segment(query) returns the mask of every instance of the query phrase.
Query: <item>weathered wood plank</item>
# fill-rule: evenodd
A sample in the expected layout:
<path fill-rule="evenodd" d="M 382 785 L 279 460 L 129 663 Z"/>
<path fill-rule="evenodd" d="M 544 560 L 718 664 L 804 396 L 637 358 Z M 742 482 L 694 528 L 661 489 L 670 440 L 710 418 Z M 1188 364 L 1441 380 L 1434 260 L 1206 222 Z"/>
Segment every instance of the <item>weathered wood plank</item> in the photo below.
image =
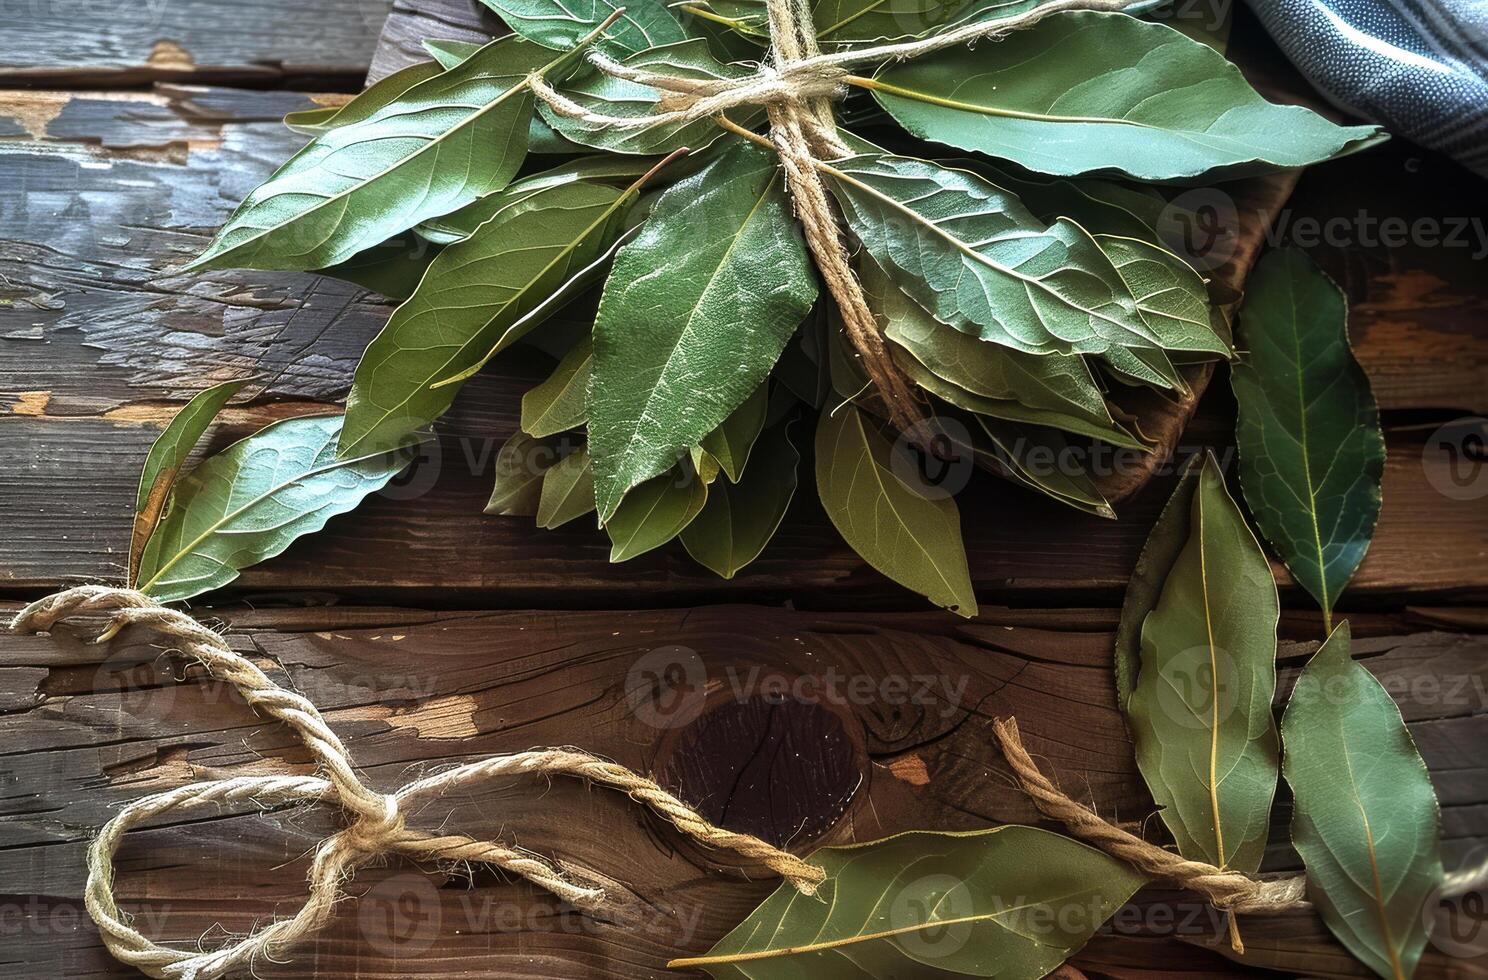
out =
<path fill-rule="evenodd" d="M 389 789 L 430 766 L 538 745 L 576 742 L 659 777 L 722 822 L 809 849 L 919 827 L 965 829 L 1038 818 L 1011 783 L 986 729 L 992 718 L 1016 714 L 1032 750 L 1065 787 L 1119 819 L 1141 821 L 1153 807 L 1135 771 L 1111 684 L 1111 612 L 994 611 L 972 626 L 929 614 L 833 614 L 735 606 L 671 611 L 479 613 L 389 609 L 220 610 L 238 625 L 232 642 L 320 705 L 373 784 Z M 332 927 L 287 965 L 260 964 L 262 976 L 395 976 L 417 957 L 421 974 L 631 978 L 657 976 L 666 957 L 706 948 L 771 888 L 726 856 L 701 851 L 615 794 L 559 780 L 549 786 L 513 782 L 429 803 L 414 820 L 513 838 L 611 878 L 618 905 L 606 920 L 580 916 L 521 884 L 426 875 L 402 864 L 363 873 Z M 308 758 L 280 726 L 263 723 L 223 687 L 169 664 L 139 635 L 99 648 L 60 630 L 53 637 L 0 637 L 0 688 L 12 694 L 0 724 L 0 869 L 5 907 L 34 908 L 0 956 L 49 975 L 118 975 L 79 908 L 85 837 L 121 803 L 147 792 L 222 773 L 304 771 Z M 215 922 L 238 932 L 266 916 L 287 914 L 302 893 L 306 851 L 332 826 L 326 813 L 293 811 L 164 821 L 127 842 L 118 886 L 150 932 L 190 943 Z M 1430 616 L 1359 615 L 1356 652 L 1400 700 L 1442 798 L 1449 863 L 1461 860 L 1488 840 L 1488 764 L 1475 749 L 1488 734 L 1488 637 L 1415 626 Z M 1195 944 L 1222 935 L 1222 922 L 1185 896 L 1153 889 L 1121 914 L 1075 965 L 1111 976 L 1226 975 L 1233 967 Z M 1256 956 L 1278 948 L 1317 976 L 1359 975 L 1310 914 L 1243 921 Z M 1313 617 L 1287 617 L 1280 663 L 1285 687 L 1312 646 Z M 1432 953 L 1418 977 L 1466 976 L 1488 965 Z M 1293 868 L 1279 806 L 1268 867 Z M 760 805 L 766 794 L 792 803 Z"/>
<path fill-rule="evenodd" d="M 5 14 L 5 47 L 0 53 L 0 85 L 29 82 L 105 85 L 130 84 L 151 80 L 255 80 L 342 75 L 358 80 L 368 69 L 391 0 L 322 0 L 316 3 L 276 0 L 131 0 L 101 3 L 78 0 L 55 0 L 9 8 Z"/>

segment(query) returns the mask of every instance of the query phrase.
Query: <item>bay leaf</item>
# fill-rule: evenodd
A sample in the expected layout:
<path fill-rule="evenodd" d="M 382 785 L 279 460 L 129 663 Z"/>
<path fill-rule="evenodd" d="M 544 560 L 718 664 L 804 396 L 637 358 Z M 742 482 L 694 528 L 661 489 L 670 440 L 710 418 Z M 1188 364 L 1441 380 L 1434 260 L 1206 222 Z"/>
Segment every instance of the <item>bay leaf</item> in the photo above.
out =
<path fill-rule="evenodd" d="M 1011 194 L 970 172 L 946 169 L 927 161 L 870 153 L 823 166 L 852 227 L 867 251 L 904 291 L 940 321 L 973 336 L 1033 354 L 1095 354 L 1110 360 L 1129 348 L 1161 354 L 1161 341 L 1144 320 L 1121 276 L 1091 236 L 1066 218 L 1044 227 Z M 1178 378 L 1153 371 L 1146 380 L 1178 387 Z"/>
<path fill-rule="evenodd" d="M 730 579 L 759 556 L 779 528 L 796 490 L 799 455 L 788 436 L 786 424 L 777 424 L 761 434 L 750 455 L 751 465 L 747 472 L 729 482 L 718 482 L 709 487 L 706 502 L 699 515 L 679 534 L 683 545 L 694 559 L 723 578 Z"/>
<path fill-rule="evenodd" d="M 612 563 L 624 562 L 662 546 L 682 533 L 704 508 L 709 492 L 707 482 L 688 466 L 680 466 L 631 488 L 604 526 L 612 544 L 610 559 Z"/>
<path fill-rule="evenodd" d="M 283 120 L 287 127 L 297 132 L 313 135 L 330 128 L 365 119 L 400 97 L 412 87 L 441 73 L 442 68 L 438 63 L 422 62 L 392 73 L 369 86 L 350 101 L 340 106 L 322 107 L 288 113 Z"/>
<path fill-rule="evenodd" d="M 436 384 L 482 363 L 493 352 L 511 344 L 535 322 L 523 317 L 601 252 L 615 234 L 634 192 L 580 181 L 547 188 L 486 222 L 469 238 L 444 248 L 433 262 L 412 297 L 400 305 L 359 362 L 348 399 L 342 453 L 356 454 L 385 441 L 394 441 L 445 413 L 459 389 L 458 384 Z"/>
<path fill-rule="evenodd" d="M 943 324 L 901 290 L 870 258 L 859 262 L 859 278 L 870 307 L 888 339 L 939 379 L 983 399 L 1016 403 L 1023 408 L 1072 418 L 1088 423 L 1092 432 L 1104 432 L 1115 428 L 1102 394 L 1080 355 L 1034 355 L 968 335 Z"/>
<path fill-rule="evenodd" d="M 1118 699 L 1123 711 L 1127 709 L 1140 669 L 1142 627 L 1149 613 L 1156 607 L 1164 586 L 1191 535 L 1190 516 L 1203 458 L 1195 455 L 1185 466 L 1173 491 L 1148 535 L 1127 586 L 1116 634 L 1114 659 Z"/>
<path fill-rule="evenodd" d="M 411 462 L 418 439 L 412 435 L 379 451 L 342 459 L 335 454 L 342 421 L 341 416 L 314 416 L 283 420 L 270 425 L 201 463 L 176 483 L 170 507 L 144 548 L 137 576 L 139 590 L 163 602 L 183 600 L 223 586 L 237 578 L 243 568 L 280 554 L 296 539 L 322 529 L 330 518 L 354 509 L 364 497 L 381 489 Z"/>
<path fill-rule="evenodd" d="M 505 516 L 537 516 L 545 474 L 559 459 L 551 440 L 534 438 L 519 429 L 503 443 L 495 459 L 493 489 L 484 513 Z"/>
<path fill-rule="evenodd" d="M 752 449 L 764 426 L 769 402 L 766 385 L 761 384 L 720 426 L 703 438 L 701 446 L 720 466 L 730 482 L 739 483 Z"/>
<path fill-rule="evenodd" d="M 1096 177 L 1055 178 L 996 165 L 983 159 L 958 160 L 954 164 L 977 173 L 996 185 L 1016 194 L 1023 205 L 1040 220 L 1051 221 L 1061 216 L 1070 218 L 1095 235 L 1112 235 L 1162 244 L 1161 226 L 1170 203 L 1156 188 Z"/>
<path fill-rule="evenodd" d="M 628 489 L 667 470 L 725 420 L 763 382 L 817 296 L 816 279 L 796 228 L 774 155 L 740 139 L 703 170 L 665 190 L 638 236 L 617 253 L 595 321 L 593 370 L 589 392 L 589 439 L 600 519 L 607 522 Z"/>
<path fill-rule="evenodd" d="M 595 510 L 591 464 L 587 448 L 580 448 L 567 455 L 545 472 L 537 515 L 537 526 L 548 529 L 558 527 Z"/>
<path fill-rule="evenodd" d="M 529 200 L 534 194 L 560 185 L 581 182 L 627 186 L 654 170 L 660 160 L 654 158 L 630 157 L 602 154 L 592 154 L 565 161 L 556 167 L 521 178 L 499 191 L 482 198 L 454 212 L 421 223 L 415 230 L 421 236 L 436 244 L 451 244 L 469 237 L 478 227 L 497 215 Z"/>
<path fill-rule="evenodd" d="M 1431 779 L 1392 697 L 1370 673 L 1350 657 L 1350 625 L 1341 622 L 1301 673 L 1283 716 L 1284 772 L 1294 795 L 1292 839 L 1306 866 L 1309 897 L 1333 934 L 1354 956 L 1382 977 L 1403 980 L 1413 975 L 1426 943 L 1435 908 L 1427 909 L 1442 884 L 1439 808 Z"/>
<path fill-rule="evenodd" d="M 1380 511 L 1385 452 L 1377 407 L 1368 378 L 1354 357 L 1348 339 L 1346 298 L 1340 289 L 1299 249 L 1267 252 L 1249 276 L 1240 317 L 1245 352 L 1230 374 L 1238 409 L 1236 433 L 1242 491 L 1257 524 L 1300 584 L 1317 600 L 1331 624 L 1332 607 L 1366 554 Z"/>
<path fill-rule="evenodd" d="M 547 124 L 562 137 L 578 145 L 620 154 L 665 154 L 684 147 L 700 151 L 725 133 L 710 117 L 686 123 L 661 123 L 642 128 L 622 129 L 566 117 L 545 104 L 538 108 Z M 590 68 L 561 87 L 562 94 L 593 113 L 626 118 L 640 118 L 655 115 L 657 102 L 667 93 Z M 722 64 L 714 58 L 706 39 L 691 39 L 642 51 L 622 59 L 626 66 L 688 80 L 707 81 L 741 77 L 749 72 L 744 66 Z M 747 126 L 762 116 L 761 110 L 745 108 L 735 112 L 736 121 Z"/>
<path fill-rule="evenodd" d="M 394 238 L 364 250 L 339 264 L 320 270 L 320 274 L 333 277 L 359 285 L 392 299 L 402 301 L 412 295 L 441 247 L 415 234 L 406 232 Z"/>
<path fill-rule="evenodd" d="M 478 43 L 448 39 L 424 39 L 420 44 L 442 68 L 447 69 L 457 66 L 479 50 L 482 45 Z"/>
<path fill-rule="evenodd" d="M 785 883 L 704 956 L 671 961 L 670 967 L 702 969 L 719 980 L 797 980 L 809 977 L 915 978 L 996 977 L 1000 980 L 1039 980 L 1072 956 L 1145 881 L 1126 865 L 1095 849 L 1052 832 L 1030 827 L 1004 826 L 988 830 L 957 833 L 914 831 L 867 843 L 818 849 L 810 858 L 828 874 L 816 897 L 805 897 Z"/>
<path fill-rule="evenodd" d="M 1275 662 L 1279 600 L 1268 562 L 1225 487 L 1222 473 L 1211 453 L 1200 468 L 1189 515 L 1189 537 L 1169 570 L 1158 599 L 1142 625 L 1139 672 L 1126 708 L 1139 768 L 1183 857 L 1246 873 L 1256 872 L 1263 856 L 1278 773 L 1278 741 L 1271 705 L 1276 683 Z"/>
<path fill-rule="evenodd" d="M 491 42 L 462 64 L 416 84 L 363 117 L 355 99 L 341 110 L 362 117 L 325 130 L 246 197 L 209 245 L 187 268 L 241 267 L 302 270 L 332 266 L 427 219 L 450 212 L 502 187 L 517 173 L 527 149 L 527 130 L 533 102 L 525 79 L 531 71 L 551 71 L 565 59 L 514 37 Z"/>
<path fill-rule="evenodd" d="M 166 512 L 171 492 L 184 465 L 195 447 L 227 402 L 246 384 L 246 379 L 217 384 L 198 392 L 173 417 L 151 446 L 144 462 L 137 494 L 130 546 L 128 585 L 133 588 L 138 580 L 138 571 L 145 546 Z"/>
<path fill-rule="evenodd" d="M 1189 352 L 1207 355 L 1207 359 L 1228 358 L 1232 353 L 1226 340 L 1215 331 L 1207 286 L 1201 276 L 1181 258 L 1162 247 L 1143 240 L 1098 234 L 1094 239 L 1114 265 L 1135 301 L 1143 320 L 1159 339 L 1165 352 Z"/>
<path fill-rule="evenodd" d="M 1070 463 L 1069 445 L 1063 433 L 1054 428 L 995 418 L 977 417 L 976 424 L 991 444 L 993 456 L 1002 474 L 1013 481 L 1042 493 L 1063 504 L 1103 518 L 1114 519 L 1116 514 L 1087 472 Z"/>
<path fill-rule="evenodd" d="M 1028 169 L 1054 175 L 1119 174 L 1143 180 L 1230 179 L 1316 163 L 1380 142 L 1384 137 L 1378 126 L 1339 127 L 1307 108 L 1267 103 L 1222 55 L 1168 27 L 1119 13 L 1071 11 L 1052 15 L 999 41 L 995 60 L 970 47 L 957 47 L 884 67 L 869 84 L 877 101 L 916 137 L 1011 160 Z"/>
<path fill-rule="evenodd" d="M 907 487 L 893 472 L 891 458 L 893 447 L 863 416 L 857 408 L 848 403 L 834 412 L 821 412 L 816 435 L 816 475 L 819 497 L 830 519 L 849 546 L 871 566 L 903 586 L 927 596 L 931 601 L 970 619 L 978 612 L 960 529 L 959 510 L 949 495 L 930 499 Z"/>
<path fill-rule="evenodd" d="M 533 437 L 551 436 L 581 426 L 586 421 L 585 396 L 592 358 L 592 344 L 587 337 L 567 353 L 547 379 L 524 394 L 521 404 L 521 429 Z"/>
<path fill-rule="evenodd" d="M 662 0 L 626 0 L 623 4 L 606 0 L 481 0 L 485 5 L 493 10 L 518 34 L 535 43 L 559 51 L 571 49 L 610 17 L 621 11 L 618 18 L 609 25 L 594 47 L 613 56 L 622 56 L 687 39 L 680 25 Z"/>

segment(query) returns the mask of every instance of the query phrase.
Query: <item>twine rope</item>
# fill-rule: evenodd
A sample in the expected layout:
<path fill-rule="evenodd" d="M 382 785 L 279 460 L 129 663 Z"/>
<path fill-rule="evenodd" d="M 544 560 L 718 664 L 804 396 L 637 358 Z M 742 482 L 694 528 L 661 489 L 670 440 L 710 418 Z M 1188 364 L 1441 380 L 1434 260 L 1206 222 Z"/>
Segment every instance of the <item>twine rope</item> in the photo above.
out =
<path fill-rule="evenodd" d="M 1238 914 L 1273 915 L 1308 907 L 1305 876 L 1291 876 L 1264 880 L 1188 858 L 1146 841 L 1109 822 L 1084 805 L 1067 796 L 1045 776 L 1024 748 L 1015 718 L 994 720 L 993 733 L 1021 788 L 1043 814 L 1064 824 L 1073 836 L 1095 846 L 1153 878 L 1173 883 L 1203 895 L 1216 908 Z"/>
<path fill-rule="evenodd" d="M 819 868 L 752 836 L 720 829 L 651 780 L 617 764 L 575 749 L 549 748 L 492 757 L 435 772 L 386 795 L 371 788 L 356 773 L 348 750 L 311 701 L 276 684 L 255 664 L 233 651 L 219 633 L 135 590 L 85 585 L 42 599 L 20 612 L 10 626 L 17 632 L 48 632 L 60 621 L 81 616 L 107 616 L 112 620 L 96 642 L 106 642 L 127 626 L 141 626 L 167 641 L 187 660 L 201 663 L 214 679 L 232 684 L 254 709 L 291 727 L 315 757 L 320 775 L 234 776 L 195 783 L 147 796 L 126 806 L 104 826 L 88 849 L 85 905 L 113 956 L 153 977 L 175 980 L 211 980 L 250 966 L 256 958 L 280 959 L 289 948 L 328 924 L 345 883 L 360 867 L 390 854 L 427 862 L 483 862 L 530 881 L 579 908 L 592 910 L 604 903 L 604 891 L 537 854 L 514 845 L 456 834 L 432 833 L 407 826 L 404 814 L 410 801 L 500 776 L 565 774 L 618 790 L 669 820 L 679 831 L 707 846 L 729 850 L 766 866 L 804 894 L 813 895 L 826 874 Z M 135 929 L 114 898 L 114 857 L 125 834 L 136 824 L 160 814 L 245 802 L 266 809 L 293 803 L 337 803 L 346 814 L 346 826 L 319 844 L 310 863 L 308 899 L 294 915 L 265 926 L 223 949 L 194 953 L 158 944 Z"/>
<path fill-rule="evenodd" d="M 929 38 L 822 54 L 808 0 L 766 0 L 771 59 L 751 74 L 737 79 L 689 79 L 625 65 L 597 51 L 588 52 L 587 61 L 608 75 L 659 90 L 654 112 L 638 116 L 618 116 L 596 112 L 565 96 L 535 72 L 527 78 L 532 93 L 557 114 L 594 126 L 621 131 L 685 124 L 711 118 L 726 124 L 725 111 L 742 107 L 763 107 L 769 123 L 770 142 L 782 162 L 787 188 L 803 228 L 806 244 L 840 313 L 847 336 L 892 423 L 917 442 L 925 439 L 930 423 L 914 389 L 891 356 L 856 274 L 849 265 L 847 244 L 820 174 L 822 162 L 851 155 L 836 133 L 831 103 L 845 95 L 848 66 L 909 59 L 1030 26 L 1053 13 L 1071 10 L 1119 11 L 1132 0 L 1056 0 L 1016 15 L 968 24 Z"/>

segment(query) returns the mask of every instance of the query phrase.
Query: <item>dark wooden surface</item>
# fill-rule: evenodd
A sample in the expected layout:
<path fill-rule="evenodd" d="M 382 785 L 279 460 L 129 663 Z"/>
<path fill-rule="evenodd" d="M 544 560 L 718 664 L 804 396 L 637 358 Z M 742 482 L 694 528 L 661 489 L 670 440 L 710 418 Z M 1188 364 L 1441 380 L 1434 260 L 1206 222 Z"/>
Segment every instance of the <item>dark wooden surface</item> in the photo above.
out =
<path fill-rule="evenodd" d="M 721 583 L 673 549 L 612 568 L 602 534 L 579 525 L 552 532 L 481 514 L 495 449 L 515 425 L 519 394 L 550 366 L 530 351 L 506 358 L 465 388 L 432 453 L 406 484 L 249 574 L 199 612 L 233 623 L 233 642 L 322 706 L 374 785 L 389 789 L 434 765 L 538 745 L 575 743 L 656 775 L 721 822 L 803 848 L 919 827 L 965 829 L 1038 818 L 1012 786 L 987 731 L 991 718 L 1016 714 L 1034 752 L 1067 789 L 1118 819 L 1144 822 L 1152 813 L 1113 699 L 1109 638 L 1124 581 L 1171 480 L 1161 476 L 1110 522 L 1076 516 L 987 477 L 960 498 L 983 616 L 974 623 L 929 610 L 870 571 L 837 541 L 805 486 L 779 539 L 734 582 Z M 397 2 L 383 47 L 356 46 L 363 0 L 284 6 L 297 29 L 255 21 L 235 38 L 212 24 L 278 8 L 170 0 L 154 30 L 49 29 L 83 7 L 56 4 L 0 57 L 1 84 L 52 86 L 0 92 L 0 595 L 0 616 L 61 584 L 119 577 L 138 465 L 159 427 L 191 392 L 215 380 L 257 373 L 261 397 L 228 413 L 214 446 L 276 417 L 337 406 L 360 351 L 390 310 L 380 298 L 334 280 L 266 272 L 178 272 L 241 196 L 299 143 L 277 122 L 284 112 L 338 97 L 185 82 L 273 83 L 392 69 L 421 36 L 469 38 L 494 25 L 472 0 Z M 1400 143 L 1308 172 L 1278 223 L 1346 286 L 1355 346 L 1381 401 L 1390 452 L 1381 529 L 1345 605 L 1363 658 L 1400 701 L 1441 795 L 1449 864 L 1488 850 L 1488 477 L 1454 486 L 1453 458 L 1432 440 L 1440 425 L 1488 411 L 1488 286 L 1481 183 L 1443 160 Z M 395 864 L 361 872 L 331 928 L 284 965 L 258 964 L 260 976 L 658 977 L 667 957 L 704 950 L 772 887 L 725 857 L 700 851 L 615 794 L 578 785 L 509 783 L 430 805 L 416 820 L 515 839 L 613 878 L 618 901 L 609 918 L 580 917 L 530 888 L 478 871 L 470 881 Z M 222 773 L 304 771 L 304 751 L 219 686 L 172 666 L 138 636 L 97 648 L 60 631 L 54 637 L 0 637 L 0 964 L 19 977 L 128 976 L 103 951 L 81 905 L 85 840 L 120 804 L 150 791 Z M 130 837 L 118 886 L 146 930 L 189 946 L 291 911 L 302 894 L 307 851 L 332 824 L 326 814 L 305 810 L 172 819 Z M 1149 889 L 1074 961 L 1092 976 L 1362 975 L 1310 913 L 1244 921 L 1248 958 L 1237 965 L 1210 948 L 1223 927 L 1187 896 Z M 1288 682 L 1319 634 L 1306 597 L 1288 587 L 1280 665 Z M 1227 449 L 1234 411 L 1221 370 L 1183 444 Z M 1469 222 L 1465 244 L 1378 243 L 1381 220 Z M 1420 976 L 1488 977 L 1488 962 L 1433 950 Z M 702 693 L 679 716 L 646 680 L 678 671 Z M 192 51 L 194 68 L 173 76 L 148 65 L 160 37 Z M 1268 867 L 1293 869 L 1280 803 Z"/>

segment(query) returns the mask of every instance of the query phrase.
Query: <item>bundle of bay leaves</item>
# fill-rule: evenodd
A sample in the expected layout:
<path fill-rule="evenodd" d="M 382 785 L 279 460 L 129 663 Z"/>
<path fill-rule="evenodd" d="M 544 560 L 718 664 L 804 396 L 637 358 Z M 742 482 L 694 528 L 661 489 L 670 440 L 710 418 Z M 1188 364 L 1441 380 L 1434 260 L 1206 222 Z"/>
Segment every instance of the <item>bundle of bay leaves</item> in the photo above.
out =
<path fill-rule="evenodd" d="M 313 138 L 241 204 L 193 266 L 320 271 L 359 282 L 402 301 L 357 368 L 343 419 L 267 429 L 260 443 L 322 475 L 403 465 L 410 438 L 449 410 L 463 381 L 514 344 L 535 345 L 555 358 L 553 374 L 523 397 L 520 429 L 500 452 L 490 513 L 530 516 L 549 529 L 584 517 L 604 529 L 620 562 L 677 539 L 697 561 L 727 578 L 756 558 L 776 531 L 796 489 L 802 448 L 815 424 L 815 487 L 846 543 L 882 573 L 964 615 L 976 614 L 955 499 L 904 477 L 899 457 L 925 451 L 888 424 L 802 237 L 762 106 L 741 105 L 722 116 L 678 121 L 658 109 L 671 95 L 643 82 L 653 76 L 723 85 L 755 74 L 770 55 L 760 0 L 658 1 L 485 0 L 516 32 L 483 45 L 429 41 L 432 59 L 384 78 L 344 106 L 296 112 L 285 121 Z M 1183 366 L 1232 356 L 1228 326 L 1198 271 L 1164 246 L 1157 225 L 1178 185 L 1257 175 L 1337 157 L 1383 138 L 1374 127 L 1339 127 L 1304 108 L 1266 102 L 1216 48 L 1132 11 L 1069 9 L 1028 18 L 1045 0 L 817 0 L 817 47 L 860 73 L 841 74 L 835 129 L 849 155 L 814 164 L 833 201 L 853 269 L 897 367 L 961 454 L 1072 507 L 1111 517 L 1113 510 L 1087 471 L 1038 464 L 1074 441 L 1145 451 L 1148 442 L 1111 398 L 1130 389 L 1183 394 Z M 283 543 L 214 557 L 210 575 L 175 579 L 184 556 L 160 553 L 146 562 L 153 594 L 175 600 L 221 582 Z M 884 44 L 1016 20 L 1017 31 L 903 60 Z M 289 502 L 285 528 L 318 527 L 323 501 L 308 494 Z M 230 481 L 261 455 L 251 440 L 214 474 Z M 341 510 L 376 481 L 343 480 Z"/>

